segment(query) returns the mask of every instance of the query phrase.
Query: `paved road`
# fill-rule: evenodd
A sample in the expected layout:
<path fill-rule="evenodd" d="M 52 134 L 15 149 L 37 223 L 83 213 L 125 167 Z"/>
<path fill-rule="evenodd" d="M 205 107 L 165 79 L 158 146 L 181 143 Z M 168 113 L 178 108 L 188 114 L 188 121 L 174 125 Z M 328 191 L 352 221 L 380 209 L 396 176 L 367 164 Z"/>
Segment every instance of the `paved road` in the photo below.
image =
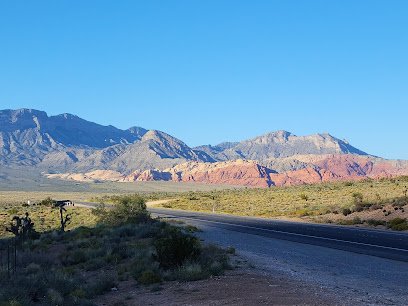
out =
<path fill-rule="evenodd" d="M 178 210 L 162 209 L 149 207 L 150 212 L 157 216 L 170 217 L 189 220 L 194 220 L 207 223 L 206 225 L 244 233 L 265 236 L 277 239 L 287 240 L 300 243 L 316 245 L 358 253 L 408 262 L 408 234 L 396 232 L 358 228 L 329 225 L 314 224 L 273 220 L 269 220 L 258 218 L 242 217 L 220 214 L 212 214 L 182 211 Z"/>
<path fill-rule="evenodd" d="M 393 232 L 389 231 L 351 227 L 330 225 L 304 223 L 248 217 L 242 217 L 223 214 L 214 214 L 148 207 L 148 210 L 154 215 L 203 222 L 208 226 L 220 228 L 242 233 L 252 234 L 301 243 L 321 246 L 390 259 L 408 262 L 408 233 Z M 96 208 L 100 203 L 77 202 L 77 206 Z"/>

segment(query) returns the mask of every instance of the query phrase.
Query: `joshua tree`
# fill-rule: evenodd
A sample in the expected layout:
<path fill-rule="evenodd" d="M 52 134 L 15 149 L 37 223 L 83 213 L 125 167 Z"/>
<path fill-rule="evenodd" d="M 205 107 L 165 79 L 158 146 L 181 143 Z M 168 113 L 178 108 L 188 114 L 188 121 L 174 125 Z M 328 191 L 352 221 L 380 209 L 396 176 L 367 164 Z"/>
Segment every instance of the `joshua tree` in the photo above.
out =
<path fill-rule="evenodd" d="M 70 222 L 71 218 L 70 214 L 63 215 L 66 210 L 65 208 L 66 204 L 65 202 L 56 202 L 55 205 L 55 207 L 59 209 L 60 215 L 60 222 L 61 226 L 60 228 L 61 232 L 64 232 L 65 230 L 66 225 Z"/>
<path fill-rule="evenodd" d="M 29 216 L 28 212 L 26 212 L 24 217 L 15 216 L 12 218 L 12 222 L 10 223 L 10 227 L 6 227 L 6 230 L 14 234 L 16 238 L 23 238 L 28 236 L 30 237 L 34 232 L 34 224 Z"/>
<path fill-rule="evenodd" d="M 15 236 L 16 237 L 20 237 L 20 236 L 22 232 L 22 225 L 21 218 L 18 216 L 13 216 L 12 220 L 10 224 L 10 227 L 6 227 L 6 231 L 13 233 Z"/>
<path fill-rule="evenodd" d="M 31 235 L 34 231 L 34 223 L 32 222 L 28 212 L 26 212 L 25 215 L 25 217 L 21 219 L 22 225 L 22 235 L 24 236 Z"/>

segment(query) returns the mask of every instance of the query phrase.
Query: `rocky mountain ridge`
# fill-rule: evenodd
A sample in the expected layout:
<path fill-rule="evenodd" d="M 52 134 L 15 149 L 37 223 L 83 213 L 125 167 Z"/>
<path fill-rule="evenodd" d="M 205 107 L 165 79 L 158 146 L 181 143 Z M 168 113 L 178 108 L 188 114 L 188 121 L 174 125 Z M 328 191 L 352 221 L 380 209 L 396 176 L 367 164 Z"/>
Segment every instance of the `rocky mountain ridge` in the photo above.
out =
<path fill-rule="evenodd" d="M 348 154 L 349 155 L 334 155 L 326 156 L 314 164 L 310 164 L 301 169 L 283 172 L 278 172 L 261 165 L 255 161 L 247 160 L 237 160 L 211 163 L 195 162 L 188 162 L 163 170 L 153 169 L 142 171 L 138 170 L 126 175 L 116 171 L 106 170 L 98 170 L 86 173 L 76 173 L 48 174 L 49 178 L 91 182 L 96 181 L 132 182 L 145 181 L 163 181 L 186 182 L 196 182 L 212 184 L 235 185 L 258 187 L 287 186 L 335 181 L 361 180 L 368 178 L 378 178 L 404 175 L 408 174 L 408 161 L 392 161 Z"/>
<path fill-rule="evenodd" d="M 31 171 L 40 171 L 48 173 L 50 178 L 55 178 L 76 180 L 141 181 L 157 180 L 186 182 L 187 181 L 264 187 L 277 185 L 281 186 L 325 181 L 408 174 L 408 164 L 403 161 L 389 161 L 369 155 L 346 142 L 326 133 L 304 136 L 298 136 L 286 131 L 277 131 L 240 142 L 225 142 L 215 146 L 208 145 L 191 148 L 182 141 L 164 132 L 135 127 L 124 130 L 87 121 L 71 114 L 48 116 L 45 112 L 28 109 L 0 111 L 0 166 L 9 168 L 18 167 L 25 167 Z"/>

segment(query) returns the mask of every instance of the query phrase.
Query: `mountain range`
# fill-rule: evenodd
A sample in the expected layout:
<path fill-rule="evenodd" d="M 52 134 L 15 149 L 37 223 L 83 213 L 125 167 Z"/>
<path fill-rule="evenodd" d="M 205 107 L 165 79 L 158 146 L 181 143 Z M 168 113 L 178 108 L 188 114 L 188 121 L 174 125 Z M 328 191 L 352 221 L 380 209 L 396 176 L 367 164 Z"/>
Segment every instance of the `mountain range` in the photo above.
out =
<path fill-rule="evenodd" d="M 180 140 L 164 132 L 135 127 L 124 130 L 111 126 L 103 126 L 80 118 L 70 114 L 48 116 L 45 112 L 31 109 L 0 110 L 0 167 L 15 168 L 44 172 L 50 178 L 90 181 L 104 180 L 111 181 L 144 181 L 155 180 L 190 181 L 210 183 L 266 187 L 320 182 L 324 181 L 357 179 L 408 174 L 408 162 L 388 160 L 373 156 L 327 133 L 304 136 L 297 136 L 286 131 L 277 131 L 240 142 L 225 142 L 215 146 L 207 145 L 192 148 Z"/>

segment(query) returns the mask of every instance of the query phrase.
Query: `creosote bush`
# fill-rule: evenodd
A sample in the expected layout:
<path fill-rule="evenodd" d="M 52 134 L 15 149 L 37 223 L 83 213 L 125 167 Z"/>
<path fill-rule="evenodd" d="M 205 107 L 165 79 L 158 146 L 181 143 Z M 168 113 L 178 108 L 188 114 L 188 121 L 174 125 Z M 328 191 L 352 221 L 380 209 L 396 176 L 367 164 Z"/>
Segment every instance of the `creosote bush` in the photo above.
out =
<path fill-rule="evenodd" d="M 157 239 L 154 243 L 155 249 L 156 251 L 155 258 L 159 263 L 161 268 L 168 269 L 178 267 L 182 265 L 186 260 L 195 260 L 200 254 L 201 250 L 201 246 L 198 239 L 196 237 L 183 233 L 180 229 L 176 228 L 166 229 L 161 238 Z"/>
<path fill-rule="evenodd" d="M 107 209 L 104 207 L 96 209 L 94 213 L 98 218 L 99 223 L 106 224 L 112 226 L 117 226 L 125 224 L 134 223 L 148 222 L 150 219 L 149 213 L 147 212 L 144 198 L 136 195 L 130 196 L 123 196 L 118 199 L 118 204 L 114 205 L 112 209 Z"/>

